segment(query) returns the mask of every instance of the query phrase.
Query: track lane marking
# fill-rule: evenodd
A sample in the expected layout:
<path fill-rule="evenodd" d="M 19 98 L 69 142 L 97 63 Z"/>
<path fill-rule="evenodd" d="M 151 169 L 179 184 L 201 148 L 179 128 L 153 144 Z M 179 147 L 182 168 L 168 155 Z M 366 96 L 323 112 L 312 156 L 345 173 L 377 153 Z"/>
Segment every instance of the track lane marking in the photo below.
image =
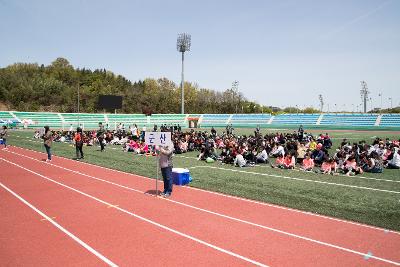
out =
<path fill-rule="evenodd" d="M 169 227 L 156 222 L 134 213 L 119 207 L 114 206 L 114 208 L 122 212 L 138 219 L 144 221 L 153 225 L 171 232 L 180 236 L 184 237 L 201 244 L 221 252 L 240 259 L 258 266 L 268 267 L 269 266 L 259 262 L 222 248 L 202 240 Z M 112 204 L 106 201 L 102 200 L 84 192 L 64 184 L 50 178 L 41 174 L 24 167 L 20 165 L 2 158 L 0 159 L 6 162 L 38 176 L 49 181 L 78 193 L 87 197 L 103 204 L 107 206 L 113 206 Z M 46 216 L 46 218 L 50 218 Z"/>
<path fill-rule="evenodd" d="M 2 183 L 0 181 L 0 186 L 6 190 L 11 194 L 22 202 L 37 213 L 56 227 L 79 244 L 97 257 L 110 266 L 117 267 L 118 265 L 113 262 L 94 249 L 76 236 L 63 227 L 41 211 L 26 200 L 6 186 Z"/>
<path fill-rule="evenodd" d="M 160 199 L 191 208 L 197 210 L 228 219 L 260 228 L 266 230 L 272 231 L 278 233 L 303 240 L 333 248 L 352 253 L 360 255 L 364 257 L 364 256 L 368 254 L 358 251 L 354 250 L 337 245 L 303 236 L 295 234 L 274 228 L 259 224 L 227 215 L 205 209 L 181 202 L 170 199 L 160 198 Z M 93 176 L 76 171 L 60 166 L 56 165 L 52 163 L 43 163 L 45 164 L 60 168 L 83 176 L 110 184 L 114 185 L 118 187 L 143 194 L 145 192 L 126 186 L 106 180 Z M 372 258 L 384 261 L 388 259 L 377 257 Z M 400 266 L 400 262 L 393 262 Z M 36 159 L 32 160 L 40 161 Z M 110 205 L 109 207 L 113 206 L 114 205 Z M 25 156 L 29 158 L 31 157 Z M 393 261 L 387 260 L 391 262 Z"/>
<path fill-rule="evenodd" d="M 306 215 L 320 218 L 339 222 L 358 226 L 375 230 L 382 231 L 387 231 L 395 234 L 400 235 L 400 232 L 395 231 L 386 229 L 379 227 L 355 222 L 336 218 L 328 216 L 300 210 L 272 204 L 240 197 L 217 192 L 209 191 L 202 189 L 188 186 L 184 186 L 184 188 L 192 190 L 199 191 L 205 193 L 233 199 L 250 203 L 279 209 L 283 210 L 302 214 Z M 154 179 L 140 175 L 126 172 L 85 162 L 80 161 L 79 163 L 106 170 L 131 176 L 148 180 L 154 181 Z M 18 149 L 25 150 L 36 153 L 40 154 L 44 154 L 44 153 L 34 150 L 26 148 L 18 147 Z M 77 162 L 71 159 L 59 156 L 53 155 L 53 156 L 63 160 Z M 6 151 L 38 161 L 38 160 L 28 156 L 14 152 Z"/>

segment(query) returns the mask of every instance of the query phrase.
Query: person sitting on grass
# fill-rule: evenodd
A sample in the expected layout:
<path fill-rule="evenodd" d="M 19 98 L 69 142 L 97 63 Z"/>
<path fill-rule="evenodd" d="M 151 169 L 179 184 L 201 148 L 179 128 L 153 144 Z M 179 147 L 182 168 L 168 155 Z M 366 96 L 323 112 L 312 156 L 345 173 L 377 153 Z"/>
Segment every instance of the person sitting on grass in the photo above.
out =
<path fill-rule="evenodd" d="M 132 138 L 129 140 L 130 141 L 126 143 L 125 147 L 125 151 L 128 152 L 137 152 L 137 151 L 139 147 L 138 143 Z"/>
<path fill-rule="evenodd" d="M 308 147 L 310 151 L 314 151 L 316 149 L 317 145 L 317 143 L 314 139 L 313 137 L 309 143 Z"/>
<path fill-rule="evenodd" d="M 330 136 L 329 137 L 328 133 L 326 133 L 323 139 L 323 145 L 326 149 L 330 149 L 332 146 L 332 142 Z"/>
<path fill-rule="evenodd" d="M 314 161 L 311 157 L 310 153 L 307 153 L 305 156 L 304 160 L 302 162 L 302 167 L 301 165 L 300 170 L 307 171 L 312 171 L 314 167 Z"/>
<path fill-rule="evenodd" d="M 365 164 L 363 169 L 365 172 L 378 173 L 382 173 L 383 169 L 383 163 L 381 158 L 377 152 L 373 151 L 369 156 L 367 160 L 367 164 Z"/>
<path fill-rule="evenodd" d="M 343 169 L 344 173 L 348 176 L 352 176 L 354 175 L 363 173 L 363 170 L 358 166 L 357 165 L 356 160 L 354 156 L 350 156 L 347 160 L 345 164 Z"/>
<path fill-rule="evenodd" d="M 236 156 L 235 160 L 234 161 L 234 166 L 237 166 L 241 168 L 244 167 L 246 167 L 246 163 L 247 163 L 242 154 L 240 153 L 239 152 Z"/>
<path fill-rule="evenodd" d="M 285 155 L 285 151 L 283 146 L 280 144 L 276 145 L 275 145 L 272 150 L 270 154 L 270 156 L 273 156 L 278 157 L 278 155 L 282 155 L 283 156 Z"/>
<path fill-rule="evenodd" d="M 296 160 L 295 159 L 294 155 L 292 153 L 288 153 L 285 157 L 284 159 L 283 166 L 284 169 L 294 169 Z"/>
<path fill-rule="evenodd" d="M 298 142 L 297 145 L 297 163 L 301 164 L 304 159 L 307 152 L 307 149 L 304 143 L 302 142 Z"/>
<path fill-rule="evenodd" d="M 322 144 L 318 144 L 316 148 L 312 153 L 312 157 L 314 160 L 315 164 L 321 165 L 323 162 L 325 155 L 324 149 Z"/>
<path fill-rule="evenodd" d="M 282 154 L 278 154 L 275 161 L 275 164 L 272 164 L 271 162 L 271 167 L 274 168 L 283 168 L 284 160 L 284 158 Z"/>
<path fill-rule="evenodd" d="M 261 151 L 257 154 L 256 161 L 258 163 L 268 163 L 268 153 L 266 151 L 265 147 L 261 147 L 260 150 Z"/>
<path fill-rule="evenodd" d="M 335 168 L 334 164 L 335 164 L 334 160 L 332 158 L 328 158 L 326 157 L 321 166 L 319 173 L 328 174 L 333 174 L 335 170 L 334 168 Z"/>
<path fill-rule="evenodd" d="M 384 164 L 387 164 L 389 160 L 393 157 L 392 153 L 392 149 L 387 149 L 385 153 L 383 154 L 381 158 L 382 158 Z"/>
<path fill-rule="evenodd" d="M 392 152 L 393 156 L 392 157 L 388 162 L 387 168 L 392 169 L 400 169 L 400 149 L 398 147 L 394 147 Z"/>

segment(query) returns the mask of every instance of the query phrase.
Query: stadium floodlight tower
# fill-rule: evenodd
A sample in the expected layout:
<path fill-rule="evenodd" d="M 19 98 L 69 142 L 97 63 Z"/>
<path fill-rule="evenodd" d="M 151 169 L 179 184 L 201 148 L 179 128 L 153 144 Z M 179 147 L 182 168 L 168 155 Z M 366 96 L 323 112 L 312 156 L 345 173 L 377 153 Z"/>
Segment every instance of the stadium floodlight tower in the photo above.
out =
<path fill-rule="evenodd" d="M 365 81 L 361 81 L 361 88 L 360 92 L 364 108 L 364 113 L 368 112 L 367 111 L 367 104 L 368 96 L 370 92 L 368 90 L 367 83 Z"/>
<path fill-rule="evenodd" d="M 323 110 L 324 103 L 322 94 L 319 94 L 320 107 L 320 111 L 322 114 Z"/>
<path fill-rule="evenodd" d="M 235 80 L 232 84 L 231 91 L 232 95 L 232 99 L 233 103 L 236 103 L 235 105 L 235 113 L 238 113 L 238 104 L 240 105 L 240 96 L 238 89 L 239 85 L 239 81 Z M 235 98 L 237 95 L 239 102 L 239 103 L 237 103 L 236 102 Z"/>
<path fill-rule="evenodd" d="M 181 82 L 181 113 L 184 114 L 184 54 L 186 51 L 190 51 L 191 41 L 191 35 L 186 33 L 181 33 L 183 34 L 179 34 L 177 40 L 177 50 L 182 53 L 182 63 Z"/>

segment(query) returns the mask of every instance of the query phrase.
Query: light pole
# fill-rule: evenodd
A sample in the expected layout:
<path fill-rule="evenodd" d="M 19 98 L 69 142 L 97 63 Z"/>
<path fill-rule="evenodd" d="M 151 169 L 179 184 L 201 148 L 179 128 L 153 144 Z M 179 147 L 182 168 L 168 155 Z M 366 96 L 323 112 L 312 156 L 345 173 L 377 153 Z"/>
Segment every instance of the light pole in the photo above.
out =
<path fill-rule="evenodd" d="M 368 89 L 367 84 L 365 81 L 361 81 L 361 85 L 362 89 L 360 91 L 361 96 L 364 107 L 364 113 L 368 112 L 367 111 L 367 102 L 369 93 L 370 93 Z"/>
<path fill-rule="evenodd" d="M 380 113 L 382 113 L 382 107 L 383 109 L 382 104 L 382 93 L 379 93 L 380 101 Z"/>
<path fill-rule="evenodd" d="M 182 62 L 181 81 L 181 113 L 184 114 L 184 54 L 186 51 L 190 51 L 191 41 L 191 35 L 186 33 L 181 33 L 183 34 L 179 34 L 177 40 L 177 50 L 182 53 Z"/>
<path fill-rule="evenodd" d="M 393 108 L 392 101 L 392 97 L 389 97 L 390 105 L 391 110 Z"/>
<path fill-rule="evenodd" d="M 370 104 L 370 110 L 373 111 L 374 111 L 374 108 L 373 101 L 372 97 L 369 98 Z"/>

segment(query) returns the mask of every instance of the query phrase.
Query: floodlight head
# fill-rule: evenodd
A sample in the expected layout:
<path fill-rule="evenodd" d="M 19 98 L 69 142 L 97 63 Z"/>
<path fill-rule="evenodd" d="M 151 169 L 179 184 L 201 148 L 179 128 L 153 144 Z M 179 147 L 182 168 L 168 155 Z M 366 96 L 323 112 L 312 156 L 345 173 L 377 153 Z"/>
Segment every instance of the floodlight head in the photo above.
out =
<path fill-rule="evenodd" d="M 190 51 L 191 41 L 191 35 L 186 33 L 181 33 L 183 34 L 178 34 L 177 43 L 177 49 L 179 52 L 183 52 Z"/>

